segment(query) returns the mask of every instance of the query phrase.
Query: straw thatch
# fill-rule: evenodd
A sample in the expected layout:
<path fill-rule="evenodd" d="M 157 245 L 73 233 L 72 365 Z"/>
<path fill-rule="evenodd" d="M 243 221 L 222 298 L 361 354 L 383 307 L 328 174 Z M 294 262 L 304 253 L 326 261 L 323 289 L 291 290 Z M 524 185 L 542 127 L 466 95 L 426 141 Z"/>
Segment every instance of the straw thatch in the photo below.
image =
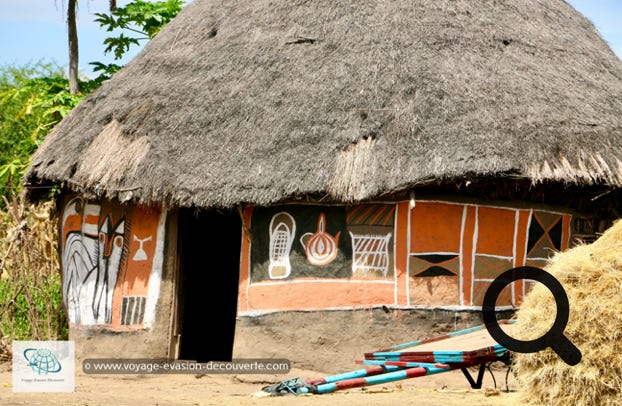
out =
<path fill-rule="evenodd" d="M 484 176 L 512 176 L 537 182 L 549 180 L 579 184 L 622 184 L 622 65 L 590 23 L 563 0 L 494 1 L 490 0 L 299 0 L 213 1 L 195 0 L 144 49 L 131 63 L 71 112 L 53 131 L 33 159 L 25 182 L 32 184 L 60 183 L 74 190 L 141 202 L 157 202 L 185 206 L 231 206 L 241 202 L 267 204 L 304 195 L 324 196 L 330 200 L 357 201 L 439 180 Z"/>
<path fill-rule="evenodd" d="M 582 361 L 575 366 L 568 366 L 550 349 L 530 354 L 515 354 L 513 367 L 520 382 L 524 385 L 523 390 L 526 400 L 546 405 L 622 405 L 622 221 L 617 221 L 604 235 L 591 245 L 582 245 L 557 255 L 547 269 L 562 283 L 568 296 L 570 307 L 569 321 L 563 334 L 582 352 Z M 520 339 L 534 339 L 545 333 L 552 324 L 556 311 L 555 302 L 547 288 L 537 283 L 535 288 L 527 295 L 517 314 L 516 337 Z"/>

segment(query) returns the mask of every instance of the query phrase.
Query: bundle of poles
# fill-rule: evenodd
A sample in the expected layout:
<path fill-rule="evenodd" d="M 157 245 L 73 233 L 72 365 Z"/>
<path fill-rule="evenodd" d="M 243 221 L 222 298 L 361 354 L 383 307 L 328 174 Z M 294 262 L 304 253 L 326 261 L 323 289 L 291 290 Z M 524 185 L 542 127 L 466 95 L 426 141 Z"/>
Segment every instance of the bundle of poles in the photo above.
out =
<path fill-rule="evenodd" d="M 266 386 L 263 390 L 273 395 L 292 394 L 296 395 L 309 393 L 316 394 L 323 394 L 341 390 L 380 384 L 441 373 L 458 369 L 462 371 L 472 388 L 477 389 L 481 388 L 484 373 L 486 366 L 495 361 L 501 361 L 509 365 L 509 354 L 507 349 L 497 343 L 480 348 L 465 350 L 418 350 L 416 347 L 457 337 L 472 334 L 482 333 L 486 326 L 482 325 L 423 340 L 405 343 L 381 350 L 364 354 L 365 359 L 356 362 L 368 367 L 343 373 L 305 381 L 298 378 L 290 379 L 272 386 Z M 469 372 L 468 368 L 480 366 L 475 380 Z M 510 324 L 512 321 L 500 321 L 499 324 Z"/>

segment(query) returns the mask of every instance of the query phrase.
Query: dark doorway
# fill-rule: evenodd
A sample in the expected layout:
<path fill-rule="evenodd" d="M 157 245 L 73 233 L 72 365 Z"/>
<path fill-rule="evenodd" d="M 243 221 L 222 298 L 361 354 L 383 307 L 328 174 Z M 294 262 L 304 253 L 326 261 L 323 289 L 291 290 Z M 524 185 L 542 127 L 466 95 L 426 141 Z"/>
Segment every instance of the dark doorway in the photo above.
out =
<path fill-rule="evenodd" d="M 199 211 L 187 209 L 179 209 L 179 226 L 180 284 L 179 297 L 181 324 L 180 359 L 195 360 L 199 362 L 206 362 L 212 360 L 231 360 L 233 348 L 238 292 L 241 240 L 241 220 L 237 211 Z"/>

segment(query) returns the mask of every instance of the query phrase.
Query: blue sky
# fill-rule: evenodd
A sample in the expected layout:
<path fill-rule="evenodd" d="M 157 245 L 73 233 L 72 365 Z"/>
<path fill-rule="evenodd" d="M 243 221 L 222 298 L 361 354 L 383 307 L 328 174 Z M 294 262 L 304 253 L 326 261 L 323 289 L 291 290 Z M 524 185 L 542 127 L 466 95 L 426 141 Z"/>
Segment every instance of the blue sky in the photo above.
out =
<path fill-rule="evenodd" d="M 0 65 L 11 64 L 22 65 L 42 59 L 48 62 L 56 62 L 59 66 L 66 67 L 68 63 L 68 53 L 66 19 L 67 0 L 0 0 Z M 79 64 L 80 72 L 85 75 L 93 76 L 89 62 L 97 61 L 107 63 L 114 63 L 124 64 L 136 55 L 139 51 L 139 47 L 133 47 L 123 60 L 115 62 L 112 54 L 105 55 L 103 41 L 109 34 L 99 27 L 98 23 L 93 22 L 95 13 L 107 13 L 109 5 L 109 0 L 78 0 L 78 22 Z M 116 0 L 119 7 L 126 5 L 131 0 Z"/>
<path fill-rule="evenodd" d="M 60 66 L 66 66 L 68 57 L 65 18 L 66 0 L 0 0 L 0 65 L 11 64 L 21 65 L 43 59 L 49 62 L 54 61 Z M 80 56 L 80 69 L 83 74 L 91 76 L 91 68 L 88 63 L 94 61 L 109 63 L 114 62 L 112 55 L 104 55 L 102 42 L 108 36 L 93 20 L 93 13 L 106 12 L 109 0 L 79 0 L 78 24 Z M 622 60 L 622 0 L 568 0 L 572 5 L 592 21 L 613 50 Z M 121 63 L 125 63 L 136 55 L 140 49 L 136 48 L 127 55 Z M 119 7 L 127 4 L 130 0 L 117 0 Z"/>

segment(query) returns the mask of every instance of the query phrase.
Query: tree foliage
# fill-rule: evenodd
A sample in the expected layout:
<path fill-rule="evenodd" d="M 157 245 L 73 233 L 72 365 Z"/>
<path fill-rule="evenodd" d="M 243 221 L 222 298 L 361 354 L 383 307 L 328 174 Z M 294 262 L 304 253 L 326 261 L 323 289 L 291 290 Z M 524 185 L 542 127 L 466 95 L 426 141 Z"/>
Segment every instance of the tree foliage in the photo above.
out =
<path fill-rule="evenodd" d="M 160 30 L 165 25 L 177 15 L 182 9 L 184 2 L 180 0 L 167 0 L 156 2 L 152 2 L 141 0 L 135 0 L 124 7 L 120 7 L 110 14 L 96 13 L 97 18 L 94 20 L 100 23 L 100 27 L 104 28 L 109 32 L 119 29 L 123 31 L 117 36 L 112 36 L 105 39 L 104 45 L 106 45 L 105 53 L 113 52 L 117 61 L 128 51 L 132 45 L 139 45 L 142 40 L 152 39 Z M 139 34 L 139 37 L 131 36 L 127 36 L 126 33 Z"/>
<path fill-rule="evenodd" d="M 52 64 L 41 62 L 21 67 L 11 66 L 0 66 L 0 194 L 5 195 L 20 188 L 20 179 L 29 162 L 30 157 L 49 130 L 65 116 L 83 97 L 84 93 L 80 95 L 70 93 L 68 80 L 64 75 L 62 69 Z M 96 85 L 92 81 L 80 82 L 87 92 Z"/>
<path fill-rule="evenodd" d="M 97 88 L 122 67 L 117 64 L 92 63 L 99 75 L 96 79 L 78 80 L 80 92 L 74 95 L 70 91 L 69 81 L 62 68 L 53 64 L 41 62 L 24 66 L 0 66 L 0 195 L 7 196 L 19 190 L 21 185 L 20 180 L 29 163 L 32 154 L 52 127 L 70 112 L 72 108 L 89 93 Z M 169 0 L 154 2 L 136 0 L 123 7 L 119 7 L 109 14 L 96 14 L 96 20 L 102 28 L 109 32 L 121 32 L 104 40 L 107 52 L 114 52 L 116 59 L 120 59 L 128 50 L 130 46 L 154 37 L 160 29 L 180 12 L 184 3 L 179 0 Z M 130 36 L 136 33 L 141 34 L 138 38 Z M 0 206 L 4 205 L 0 199 Z"/>

